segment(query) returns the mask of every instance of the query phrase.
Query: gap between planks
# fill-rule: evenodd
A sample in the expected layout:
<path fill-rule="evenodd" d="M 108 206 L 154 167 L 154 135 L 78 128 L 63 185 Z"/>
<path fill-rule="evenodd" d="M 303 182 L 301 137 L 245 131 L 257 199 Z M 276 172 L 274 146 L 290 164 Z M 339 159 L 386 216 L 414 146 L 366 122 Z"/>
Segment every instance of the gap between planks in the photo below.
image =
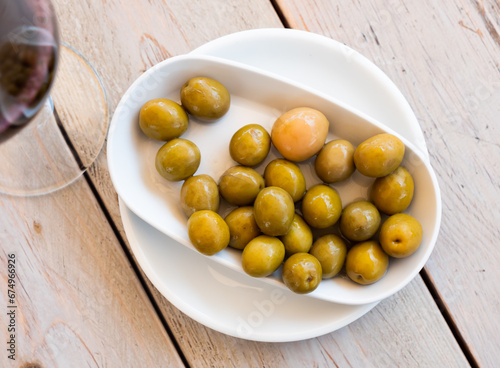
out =
<path fill-rule="evenodd" d="M 83 175 L 97 202 L 100 208 L 125 254 L 127 259 L 146 294 L 169 337 L 181 360 L 186 367 L 190 366 L 179 344 L 162 313 L 160 308 L 139 268 L 127 246 L 125 241 L 121 235 L 108 210 L 89 174 L 87 168 L 83 165 L 82 161 L 77 152 L 72 141 L 62 123 L 55 107 L 53 109 L 57 125 L 76 162 L 81 169 L 85 170 Z"/>
<path fill-rule="evenodd" d="M 185 367 L 189 368 L 190 366 L 185 355 L 182 350 L 175 336 L 169 326 L 148 284 L 134 259 L 134 258 L 126 244 L 126 243 L 113 220 L 111 215 L 107 208 L 91 178 L 87 170 L 83 175 L 105 217 L 123 250 L 125 255 L 140 283 L 146 294 L 171 341 Z"/>
<path fill-rule="evenodd" d="M 479 368 L 478 362 L 466 342 L 457 325 L 446 304 L 440 294 L 432 278 L 428 272 L 425 266 L 420 272 L 420 276 L 422 277 L 423 281 L 430 293 L 440 312 L 451 331 L 457 342 L 460 348 L 464 354 L 471 367 L 475 368 Z"/>
<path fill-rule="evenodd" d="M 123 250 L 131 266 L 147 296 L 150 301 L 164 328 L 171 340 L 181 360 L 186 367 L 190 366 L 177 340 L 169 326 L 148 284 L 140 270 L 110 214 L 96 187 L 87 171 L 83 175 L 111 228 Z M 472 368 L 480 367 L 478 363 L 462 335 L 450 312 L 443 299 L 442 299 L 432 278 L 425 267 L 420 271 L 420 275 L 440 312 L 466 358 Z M 274 0 L 269 0 L 284 28 L 292 28 L 279 4 Z M 69 146 L 73 146 L 63 127 L 59 125 L 61 132 L 65 137 Z M 76 152 L 72 150 L 75 159 L 79 164 L 81 161 Z"/>
<path fill-rule="evenodd" d="M 291 28 L 289 23 L 285 15 L 276 0 L 270 0 L 270 2 L 276 13 L 284 28 Z"/>
<path fill-rule="evenodd" d="M 449 310 L 449 309 L 443 299 L 442 299 L 432 278 L 425 267 L 419 272 L 430 294 L 449 328 L 470 365 L 474 368 L 478 368 L 479 365 L 471 350 L 467 344 Z M 292 28 L 283 10 L 278 3 L 277 0 L 269 0 L 279 18 L 285 28 Z"/>

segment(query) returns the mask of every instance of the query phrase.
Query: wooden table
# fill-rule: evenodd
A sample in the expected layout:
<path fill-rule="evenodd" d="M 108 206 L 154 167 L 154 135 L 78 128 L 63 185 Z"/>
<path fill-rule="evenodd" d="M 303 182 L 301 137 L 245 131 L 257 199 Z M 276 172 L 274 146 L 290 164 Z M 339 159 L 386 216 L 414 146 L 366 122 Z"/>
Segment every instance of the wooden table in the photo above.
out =
<path fill-rule="evenodd" d="M 0 297 L 1 367 L 155 367 L 178 366 L 204 367 L 235 366 L 298 367 L 307 366 L 368 367 L 458 367 L 469 366 L 496 367 L 500 364 L 500 265 L 499 231 L 500 165 L 500 2 L 492 0 L 395 1 L 263 0 L 149 0 L 85 0 L 79 1 L 55 0 L 63 40 L 82 52 L 101 75 L 113 111 L 126 88 L 145 70 L 168 57 L 183 54 L 217 37 L 245 29 L 291 27 L 328 36 L 357 50 L 378 65 L 398 86 L 418 116 L 442 192 L 443 217 L 439 240 L 425 268 L 406 288 L 377 305 L 372 311 L 350 325 L 325 336 L 294 343 L 259 343 L 233 338 L 204 327 L 177 310 L 153 286 L 135 261 L 123 230 L 117 197 L 108 174 L 105 149 L 88 172 L 72 185 L 51 195 L 29 198 L 0 196 L 0 271 L 2 283 Z M 18 263 L 16 361 L 8 360 L 7 261 L 9 253 L 16 253 Z"/>

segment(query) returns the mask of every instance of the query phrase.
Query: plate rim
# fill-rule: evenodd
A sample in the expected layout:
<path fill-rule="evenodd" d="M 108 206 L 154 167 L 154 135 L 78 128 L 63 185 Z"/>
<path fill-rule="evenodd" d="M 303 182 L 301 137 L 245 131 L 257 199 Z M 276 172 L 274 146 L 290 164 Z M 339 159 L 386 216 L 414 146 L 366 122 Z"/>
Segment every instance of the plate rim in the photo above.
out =
<path fill-rule="evenodd" d="M 183 303 L 181 299 L 172 294 L 166 287 L 151 265 L 143 250 L 135 239 L 136 234 L 130 232 L 131 222 L 130 214 L 142 222 L 147 226 L 151 226 L 126 206 L 121 197 L 118 197 L 121 217 L 124 224 L 124 228 L 128 226 L 129 230 L 125 229 L 128 238 L 131 234 L 132 242 L 129 238 L 129 243 L 139 264 L 146 275 L 151 282 L 165 298 L 181 312 L 199 323 L 218 332 L 234 337 L 251 341 L 266 342 L 288 342 L 299 341 L 317 337 L 330 333 L 348 325 L 367 313 L 375 307 L 381 301 L 376 301 L 371 303 L 356 305 L 344 305 L 347 307 L 355 309 L 355 312 L 339 321 L 335 321 L 331 325 L 327 323 L 325 325 L 309 330 L 305 333 L 301 331 L 294 334 L 282 334 L 278 333 L 271 335 L 259 333 L 254 331 L 250 337 L 241 337 L 235 330 L 228 326 L 223 327 L 218 323 L 187 303 Z M 322 302 L 343 305 L 341 304 L 324 301 Z M 168 237 L 166 234 L 161 233 L 163 236 Z M 169 239 L 174 242 L 176 241 L 170 238 Z M 273 285 L 267 285 L 269 288 Z"/>
<path fill-rule="evenodd" d="M 398 105 L 404 108 L 406 117 L 412 119 L 410 124 L 412 132 L 415 136 L 409 139 L 428 159 L 429 155 L 424 135 L 417 118 L 410 104 L 392 79 L 391 79 L 373 62 L 368 58 L 356 50 L 346 44 L 324 35 L 304 30 L 287 28 L 272 28 L 267 27 L 263 28 L 244 30 L 238 32 L 227 34 L 199 46 L 188 53 L 206 55 L 220 44 L 235 42 L 244 42 L 245 39 L 250 39 L 254 37 L 276 37 L 289 38 L 295 41 L 298 37 L 309 43 L 312 42 L 317 43 L 328 48 L 338 48 L 343 52 L 355 57 L 356 60 L 361 67 L 369 69 L 371 74 L 376 76 L 385 86 L 389 88 L 393 97 L 397 97 Z M 414 143 L 412 139 L 416 140 Z"/>
<path fill-rule="evenodd" d="M 224 48 L 223 43 L 228 40 L 240 40 L 240 43 L 246 37 L 263 37 L 267 40 L 267 35 L 277 36 L 290 35 L 292 38 L 298 35 L 305 40 L 319 40 L 329 47 L 340 42 L 331 38 L 310 32 L 299 30 L 276 28 L 262 28 L 260 29 L 251 29 L 228 34 L 210 41 L 192 50 L 189 54 L 194 53 L 214 52 L 214 48 L 219 49 Z M 417 119 L 412 110 L 408 102 L 391 79 L 367 58 L 353 50 L 358 55 L 372 65 L 382 74 L 383 78 L 393 85 L 392 96 L 397 98 L 407 104 L 409 108 L 406 112 L 407 118 L 409 114 L 412 117 L 411 122 L 405 121 L 407 125 L 412 126 L 412 133 L 418 132 L 423 133 Z M 173 303 L 171 303 L 183 313 L 206 326 L 220 332 L 225 333 L 231 336 L 236 336 L 228 331 L 224 331 L 218 328 L 216 321 L 210 325 L 191 316 L 181 307 Z M 306 337 L 300 336 L 295 339 L 277 339 L 279 340 L 265 338 L 261 339 L 257 338 L 255 339 L 249 338 L 249 340 L 259 341 L 276 342 L 296 341 L 320 336 L 320 334 Z M 424 154 L 428 155 L 425 138 L 418 142 L 414 142 L 417 147 L 421 148 Z M 359 318 L 377 305 L 377 301 L 366 311 L 344 325 L 348 325 Z M 126 207 L 118 196 L 120 211 L 122 214 L 122 207 Z M 164 291 L 160 291 L 165 298 L 169 293 Z M 124 230 L 126 234 L 130 232 L 124 224 Z M 330 333 L 342 327 L 342 326 L 326 332 Z M 129 242 L 133 250 L 136 244 Z M 149 278 L 150 276 L 145 268 L 143 267 L 144 271 Z M 171 295 L 167 300 L 171 301 Z M 162 282 L 158 283 L 163 287 Z M 441 199 L 439 203 L 441 206 Z M 347 47 L 347 45 L 341 44 Z"/>

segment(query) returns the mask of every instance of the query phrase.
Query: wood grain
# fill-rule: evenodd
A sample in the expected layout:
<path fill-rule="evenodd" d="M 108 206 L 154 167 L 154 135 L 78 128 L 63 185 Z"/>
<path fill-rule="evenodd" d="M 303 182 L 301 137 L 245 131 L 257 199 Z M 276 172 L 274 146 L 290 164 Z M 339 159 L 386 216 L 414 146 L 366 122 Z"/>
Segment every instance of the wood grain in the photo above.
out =
<path fill-rule="evenodd" d="M 286 344 L 272 344 L 256 343 L 229 337 L 204 327 L 185 316 L 175 308 L 148 282 L 152 293 L 189 363 L 192 367 L 213 366 L 297 366 L 366 365 L 381 366 L 392 363 L 411 365 L 418 361 L 424 366 L 466 366 L 467 362 L 421 280 L 417 278 L 409 287 L 381 304 L 372 312 L 346 328 L 318 339 Z M 111 111 L 129 84 L 148 67 L 170 56 L 185 53 L 207 41 L 229 33 L 250 28 L 282 26 L 269 1 L 254 0 L 245 2 L 237 1 L 186 2 L 176 1 L 151 1 L 147 4 L 138 1 L 128 2 L 117 0 L 102 2 L 96 0 L 78 3 L 60 0 L 56 3 L 61 19 L 69 19 L 72 14 L 79 14 L 78 18 L 62 23 L 63 38 L 86 55 L 101 75 L 109 95 Z M 121 223 L 116 195 L 110 182 L 103 151 L 97 164 L 90 172 L 94 184 L 121 234 L 125 237 Z M 397 349 L 389 349 L 396 342 Z M 425 341 L 421 346 L 414 341 Z"/>
<path fill-rule="evenodd" d="M 187 318 L 163 301 L 161 306 L 173 314 L 168 317 L 169 323 L 176 336 L 180 337 L 180 344 L 191 366 L 198 367 L 217 366 L 222 359 L 226 367 L 368 367 L 387 367 L 391 366 L 410 367 L 468 367 L 469 365 L 443 320 L 421 280 L 417 278 L 398 294 L 383 301 L 366 315 L 342 329 L 320 337 L 303 341 L 284 343 L 271 343 L 253 342 L 235 338 L 210 330 Z"/>
<path fill-rule="evenodd" d="M 5 309 L 12 304 L 7 300 L 7 254 L 15 254 L 16 259 L 15 300 L 16 310 L 15 325 L 16 357 L 15 361 L 8 360 L 5 348 L 0 356 L 0 367 L 21 367 L 25 362 L 37 367 L 96 367 L 183 366 L 182 362 L 108 223 L 85 180 L 81 180 L 53 195 L 28 198 L 0 196 L 0 270 L 2 314 L 0 318 L 0 329 L 4 338 L 9 324 Z"/>
<path fill-rule="evenodd" d="M 498 124 L 500 113 L 500 41 L 500 4 L 496 1 L 459 1 L 449 0 L 437 3 L 430 1 L 375 1 L 368 6 L 360 2 L 318 0 L 312 1 L 277 0 L 291 27 L 324 34 L 345 43 L 371 59 L 389 75 L 403 92 L 414 109 L 424 132 L 432 163 L 438 176 L 443 198 L 443 218 L 441 232 L 436 248 L 427 265 L 439 293 L 477 362 L 482 366 L 496 366 L 500 358 L 497 347 L 500 340 L 498 305 L 500 305 L 499 272 L 497 267 L 500 257 L 496 244 L 500 234 L 499 226 L 500 213 L 494 204 L 498 201 L 500 190 L 500 132 Z"/>

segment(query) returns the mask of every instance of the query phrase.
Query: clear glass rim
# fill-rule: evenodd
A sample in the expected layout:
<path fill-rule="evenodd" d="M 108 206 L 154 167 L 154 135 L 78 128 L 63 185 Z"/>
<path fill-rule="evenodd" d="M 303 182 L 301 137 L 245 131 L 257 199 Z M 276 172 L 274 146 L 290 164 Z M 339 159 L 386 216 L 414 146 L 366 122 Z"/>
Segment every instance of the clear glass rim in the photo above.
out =
<path fill-rule="evenodd" d="M 48 94 L 44 104 L 40 110 L 46 109 L 50 109 L 52 114 L 44 119 L 51 119 L 53 114 L 61 134 L 64 139 L 68 149 L 71 153 L 80 171 L 75 170 L 70 175 L 55 183 L 42 183 L 37 187 L 34 186 L 29 188 L 23 187 L 18 180 L 19 186 L 15 186 L 11 183 L 4 182 L 0 176 L 0 193 L 11 196 L 18 197 L 33 197 L 53 193 L 70 185 L 80 178 L 96 161 L 103 149 L 109 129 L 110 117 L 110 113 L 108 95 L 101 78 L 98 72 L 88 60 L 82 54 L 66 43 L 60 42 L 60 48 L 66 49 L 84 63 L 87 68 L 95 78 L 96 84 L 102 95 L 102 99 L 103 115 L 101 120 L 102 134 L 93 146 L 93 155 L 87 157 L 87 164 L 83 164 L 78 153 L 72 145 L 71 139 L 67 136 L 65 129 L 57 113 L 57 100 L 55 108 L 51 95 Z M 9 144 L 10 140 L 14 144 L 21 144 L 26 140 L 16 139 L 16 136 L 21 134 L 28 128 L 23 130 L 3 144 Z M 44 122 L 38 122 L 34 121 L 27 124 L 43 124 Z M 40 114 L 37 113 L 33 119 L 37 119 Z M 58 72 L 61 66 L 58 65 Z M 60 64 L 61 60 L 57 63 Z"/>

